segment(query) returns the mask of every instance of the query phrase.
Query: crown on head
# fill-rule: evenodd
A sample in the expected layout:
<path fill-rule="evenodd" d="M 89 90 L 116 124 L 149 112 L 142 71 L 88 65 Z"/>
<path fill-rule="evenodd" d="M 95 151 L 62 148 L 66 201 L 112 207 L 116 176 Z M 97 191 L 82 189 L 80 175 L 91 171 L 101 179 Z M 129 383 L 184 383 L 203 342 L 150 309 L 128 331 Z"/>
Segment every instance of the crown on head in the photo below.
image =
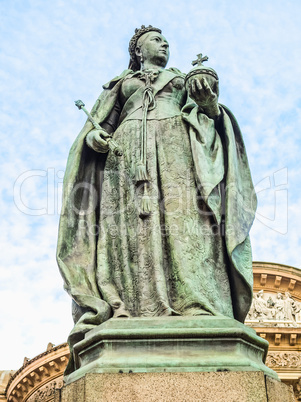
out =
<path fill-rule="evenodd" d="M 162 31 L 158 28 L 154 27 L 150 25 L 147 27 L 144 26 L 146 25 L 142 25 L 141 28 L 137 28 L 135 29 L 135 33 L 131 39 L 129 43 L 129 52 L 132 64 L 136 64 L 136 54 L 135 52 L 137 44 L 138 39 L 144 34 L 148 32 L 154 31 L 160 33 L 161 35 Z"/>

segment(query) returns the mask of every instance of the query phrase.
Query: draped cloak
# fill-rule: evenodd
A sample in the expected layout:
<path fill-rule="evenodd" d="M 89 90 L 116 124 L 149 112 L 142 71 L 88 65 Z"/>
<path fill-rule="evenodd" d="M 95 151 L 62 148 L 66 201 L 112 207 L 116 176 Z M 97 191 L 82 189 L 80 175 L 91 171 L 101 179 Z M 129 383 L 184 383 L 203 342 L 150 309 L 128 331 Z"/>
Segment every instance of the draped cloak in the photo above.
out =
<path fill-rule="evenodd" d="M 182 118 L 187 124 L 196 181 L 201 196 L 217 222 L 224 225 L 224 235 L 228 264 L 227 268 L 231 292 L 232 305 L 234 318 L 243 322 L 250 307 L 252 296 L 252 283 L 253 279 L 251 250 L 249 238 L 249 232 L 254 219 L 256 207 L 256 198 L 253 186 L 242 136 L 238 125 L 233 115 L 225 106 L 219 105 L 221 113 L 218 123 L 209 118 L 189 99 L 181 111 Z M 95 152 L 86 145 L 85 137 L 93 127 L 88 120 L 70 149 L 64 180 L 62 209 L 60 221 L 57 252 L 57 261 L 64 280 L 64 287 L 75 303 L 75 325 L 69 337 L 71 351 L 74 344 L 82 339 L 86 332 L 112 317 L 112 307 L 102 298 L 96 278 L 98 232 L 89 229 L 98 227 L 103 174 L 107 156 Z M 127 70 L 102 87 L 105 89 L 97 100 L 91 112 L 95 120 L 101 125 L 107 120 L 117 102 L 123 80 L 133 71 Z M 167 83 L 177 75 L 176 70 L 169 69 L 164 79 L 159 79 L 154 86 L 154 95 L 160 91 Z M 74 370 L 72 354 L 66 371 L 66 375 Z"/>

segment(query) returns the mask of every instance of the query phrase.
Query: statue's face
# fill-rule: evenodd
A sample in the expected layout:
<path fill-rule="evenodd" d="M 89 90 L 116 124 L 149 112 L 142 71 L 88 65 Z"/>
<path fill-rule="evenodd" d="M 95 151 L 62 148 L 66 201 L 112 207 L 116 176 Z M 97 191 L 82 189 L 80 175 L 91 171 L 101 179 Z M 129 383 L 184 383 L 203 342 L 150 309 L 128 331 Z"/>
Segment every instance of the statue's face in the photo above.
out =
<path fill-rule="evenodd" d="M 169 45 L 167 41 L 164 36 L 156 32 L 150 32 L 141 36 L 138 41 L 136 51 L 137 56 L 140 57 L 142 55 L 144 62 L 148 61 L 160 67 L 165 67 L 168 61 L 169 57 Z"/>

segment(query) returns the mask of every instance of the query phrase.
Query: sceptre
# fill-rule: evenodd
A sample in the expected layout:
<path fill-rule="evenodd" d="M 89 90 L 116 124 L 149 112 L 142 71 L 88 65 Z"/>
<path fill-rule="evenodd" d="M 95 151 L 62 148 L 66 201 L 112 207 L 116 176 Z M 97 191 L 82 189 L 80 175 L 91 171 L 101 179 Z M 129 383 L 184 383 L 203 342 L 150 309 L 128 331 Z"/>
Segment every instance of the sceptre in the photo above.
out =
<path fill-rule="evenodd" d="M 83 100 L 79 100 L 75 101 L 75 104 L 78 108 L 80 110 L 82 109 L 86 114 L 88 116 L 88 120 L 92 123 L 95 129 L 101 130 L 100 136 L 106 141 L 108 145 L 110 150 L 116 155 L 118 156 L 122 156 L 123 154 L 121 150 L 116 141 L 113 140 L 111 135 L 107 133 L 105 133 L 101 126 L 97 123 L 85 107 L 85 104 L 81 101 Z"/>

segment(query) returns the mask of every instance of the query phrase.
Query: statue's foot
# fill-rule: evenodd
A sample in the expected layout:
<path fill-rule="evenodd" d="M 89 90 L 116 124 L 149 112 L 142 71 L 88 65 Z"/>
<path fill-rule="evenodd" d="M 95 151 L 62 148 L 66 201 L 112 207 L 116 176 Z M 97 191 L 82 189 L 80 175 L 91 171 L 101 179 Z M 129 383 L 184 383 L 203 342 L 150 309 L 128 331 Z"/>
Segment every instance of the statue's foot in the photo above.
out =
<path fill-rule="evenodd" d="M 205 310 L 200 309 L 200 310 L 194 313 L 193 316 L 207 315 L 212 316 L 213 314 Z"/>
<path fill-rule="evenodd" d="M 204 309 L 200 308 L 192 308 L 184 311 L 182 315 L 187 316 L 185 315 L 192 316 L 198 316 L 205 315 L 210 316 L 214 315 L 210 312 Z"/>
<path fill-rule="evenodd" d="M 128 313 L 124 313 L 122 314 L 114 316 L 116 315 L 114 315 L 113 318 L 131 318 L 131 315 Z"/>
<path fill-rule="evenodd" d="M 131 315 L 127 310 L 123 309 L 119 309 L 114 312 L 113 318 L 131 318 Z"/>
<path fill-rule="evenodd" d="M 176 312 L 176 311 L 169 307 L 168 309 L 167 307 L 165 311 L 164 309 L 164 312 L 160 315 L 163 316 L 178 316 L 182 315 Z"/>
<path fill-rule="evenodd" d="M 114 315 L 113 313 L 113 318 L 131 318 L 131 315 L 128 310 L 127 311 L 123 303 L 117 302 L 111 307 L 113 307 Z"/>

